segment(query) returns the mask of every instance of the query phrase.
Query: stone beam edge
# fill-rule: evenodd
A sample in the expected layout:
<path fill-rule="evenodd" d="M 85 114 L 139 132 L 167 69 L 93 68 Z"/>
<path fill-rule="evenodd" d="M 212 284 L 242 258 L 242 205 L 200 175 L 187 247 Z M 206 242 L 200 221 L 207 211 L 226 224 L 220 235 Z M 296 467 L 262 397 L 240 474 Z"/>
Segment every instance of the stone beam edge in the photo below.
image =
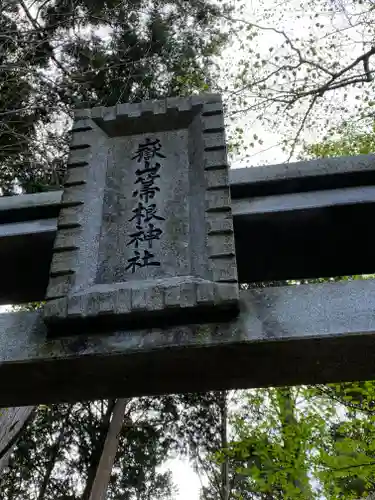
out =
<path fill-rule="evenodd" d="M 64 378 L 70 369 L 82 368 L 82 381 L 76 380 L 77 390 L 72 397 L 108 397 L 110 386 L 119 369 L 130 386 L 140 377 L 142 389 L 123 389 L 134 395 L 137 390 L 146 395 L 148 384 L 144 377 L 150 377 L 150 393 L 161 393 L 173 390 L 198 390 L 196 376 L 210 378 L 208 385 L 202 382 L 204 389 L 218 389 L 235 383 L 231 372 L 235 373 L 241 387 L 259 386 L 277 382 L 310 383 L 314 381 L 332 381 L 361 378 L 375 373 L 372 361 L 375 353 L 375 280 L 359 281 L 290 287 L 244 290 L 240 292 L 241 311 L 238 319 L 228 323 L 179 326 L 163 330 L 119 331 L 88 336 L 81 333 L 70 332 L 70 336 L 48 339 L 41 312 L 0 314 L 0 374 L 13 375 L 15 380 L 21 371 L 29 375 L 22 382 L 26 390 L 38 391 L 36 380 L 43 385 L 43 373 L 49 378 L 44 380 L 59 401 L 65 399 L 72 381 Z M 20 395 L 21 399 L 2 401 L 0 393 L 0 404 L 30 404 L 26 394 Z M 191 383 L 179 379 L 179 369 L 191 373 Z M 39 401 L 51 398 L 51 394 L 44 394 L 41 386 Z M 228 366 L 224 371 L 216 364 L 228 359 Z M 292 372 L 292 378 L 278 377 L 277 370 L 284 374 Z M 84 375 L 85 366 L 90 367 L 90 381 Z M 157 390 L 157 376 L 164 380 Z M 203 357 L 206 363 L 199 367 L 198 360 Z M 211 369 L 219 370 L 216 375 L 208 373 Z M 331 358 L 332 362 L 324 365 L 323 360 Z M 355 356 L 360 355 L 363 359 L 362 365 Z M 144 359 L 138 367 L 136 359 Z M 259 351 L 262 357 L 253 357 Z M 86 389 L 89 382 L 91 389 Z M 97 390 L 92 388 L 97 383 Z"/>

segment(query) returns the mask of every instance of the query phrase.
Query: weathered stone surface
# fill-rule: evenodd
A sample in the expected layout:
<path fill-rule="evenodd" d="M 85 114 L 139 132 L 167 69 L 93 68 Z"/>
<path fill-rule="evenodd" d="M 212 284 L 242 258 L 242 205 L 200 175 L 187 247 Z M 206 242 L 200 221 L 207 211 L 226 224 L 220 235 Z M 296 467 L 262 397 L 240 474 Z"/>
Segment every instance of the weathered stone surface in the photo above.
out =
<path fill-rule="evenodd" d="M 0 408 L 0 476 L 7 465 L 14 448 L 21 434 L 31 417 L 34 407 L 32 406 L 23 406 L 19 407 Z"/>
<path fill-rule="evenodd" d="M 205 175 L 208 189 L 219 188 L 221 188 L 227 186 L 228 182 L 228 175 L 227 168 L 220 168 L 213 170 L 209 170 L 205 172 Z"/>
<path fill-rule="evenodd" d="M 212 235 L 217 234 L 225 233 L 229 233 L 229 234 L 233 232 L 233 221 L 230 212 L 226 211 L 217 212 L 211 213 L 207 219 L 208 230 L 208 234 Z"/>
<path fill-rule="evenodd" d="M 83 318 L 87 316 L 89 300 L 90 294 L 86 294 L 82 295 L 73 295 L 67 299 L 67 310 L 66 314 L 71 318 Z M 56 318 L 50 318 L 49 315 L 45 316 L 49 319 L 54 320 Z M 66 301 L 65 297 L 63 300 Z M 47 307 L 49 304 L 47 302 Z"/>
<path fill-rule="evenodd" d="M 66 319 L 92 318 L 96 315 L 123 318 L 134 316 L 139 324 L 153 315 L 170 317 L 172 321 L 179 321 L 178 309 L 214 310 L 234 306 L 232 285 L 227 298 L 225 285 L 219 294 L 217 288 L 227 281 L 235 283 L 236 267 L 222 104 L 219 95 L 203 95 L 186 99 L 170 98 L 166 100 L 118 105 L 112 108 L 97 108 L 79 112 L 72 133 L 70 166 L 62 198 L 62 205 L 51 268 L 51 276 L 72 275 L 74 279 L 49 286 L 48 297 L 61 297 L 62 289 L 67 300 Z M 45 312 L 45 319 L 54 322 L 63 317 L 55 306 Z M 217 262 L 217 258 L 224 258 L 224 262 Z"/>
<path fill-rule="evenodd" d="M 31 220 L 30 213 L 36 210 L 40 213 L 41 212 L 48 214 L 52 213 L 54 214 L 45 216 L 42 218 L 49 218 L 57 213 L 59 206 L 60 206 L 62 193 L 61 191 L 49 191 L 40 193 L 28 194 L 20 196 L 4 196 L 0 197 L 0 213 L 1 219 L 6 218 L 6 215 L 13 212 L 20 213 L 25 213 L 25 220 Z M 4 221 L 8 223 L 9 219 Z"/>
<path fill-rule="evenodd" d="M 279 164 L 256 167 L 236 169 L 231 169 L 230 174 L 231 184 L 236 185 L 236 189 L 240 189 L 242 185 L 248 188 L 253 184 L 259 184 L 267 182 L 289 181 L 293 181 L 295 186 L 299 179 L 304 179 L 314 185 L 310 190 L 315 190 L 319 189 L 319 185 L 314 184 L 314 178 L 324 178 L 328 179 L 332 176 L 344 176 L 346 173 L 352 175 L 374 171 L 375 161 L 375 154 L 369 154 L 367 155 L 347 156 L 331 158 L 321 158 L 313 160 Z M 339 184 L 339 179 L 336 179 L 336 187 L 341 187 Z"/>
<path fill-rule="evenodd" d="M 63 298 L 55 298 L 51 300 L 47 301 L 47 302 L 44 308 L 44 312 L 45 316 L 54 321 L 65 318 L 68 314 L 67 305 L 67 300 L 64 296 Z"/>
<path fill-rule="evenodd" d="M 92 156 L 91 153 L 91 149 L 89 148 L 85 148 L 83 149 L 75 149 L 71 150 L 68 159 L 68 168 L 71 167 L 84 165 L 88 165 L 90 162 Z"/>
<path fill-rule="evenodd" d="M 215 301 L 215 284 L 213 283 L 200 283 L 197 285 L 197 289 L 196 296 L 197 304 L 206 303 L 213 304 Z"/>
<path fill-rule="evenodd" d="M 211 168 L 216 169 L 219 167 L 226 167 L 227 165 L 227 157 L 226 150 L 223 148 L 215 150 L 207 151 L 204 152 L 204 165 L 206 170 L 211 169 Z"/>
<path fill-rule="evenodd" d="M 223 256 L 231 256 L 235 255 L 235 248 L 233 239 L 229 233 L 227 234 L 218 234 L 210 236 L 210 241 L 208 247 L 210 257 Z"/>
<path fill-rule="evenodd" d="M 224 118 L 222 112 L 221 113 L 219 109 L 219 114 L 212 115 L 208 116 L 203 116 L 202 120 L 203 126 L 205 132 L 210 131 L 223 131 L 224 129 Z"/>
<path fill-rule="evenodd" d="M 288 165 L 251 169 L 233 169 L 229 170 L 232 213 L 211 212 L 206 218 L 209 235 L 233 230 L 232 215 L 234 222 L 239 280 L 245 283 L 293 278 L 371 273 L 373 268 L 371 220 L 375 217 L 375 189 L 372 181 L 375 167 L 374 154 L 354 157 L 323 159 Z M 42 301 L 46 295 L 52 250 L 61 201 L 62 191 L 52 191 L 44 193 L 0 198 L 0 233 L 1 275 L 0 300 L 2 304 Z M 78 228 L 84 220 L 82 206 L 61 209 L 59 220 L 59 229 Z M 219 170 L 220 156 L 206 172 Z M 211 157 L 217 153 L 222 157 L 225 151 L 209 151 Z M 300 186 L 306 188 L 310 189 L 306 192 L 300 192 Z M 350 180 L 352 187 L 343 187 Z M 78 165 L 70 171 L 83 168 Z M 64 293 L 72 289 L 70 284 Z M 48 299 L 53 297 L 48 290 Z M 329 190 L 325 182 L 330 183 Z"/>
<path fill-rule="evenodd" d="M 72 132 L 74 133 L 79 132 L 91 130 L 93 129 L 92 124 L 92 122 L 90 118 L 81 118 L 83 119 L 78 119 L 74 120 L 72 128 Z"/>
<path fill-rule="evenodd" d="M 240 291 L 240 315 L 230 321 L 196 322 L 196 315 L 190 315 L 190 324 L 141 328 L 113 328 L 109 334 L 106 328 L 93 334 L 81 324 L 67 326 L 62 337 L 50 338 L 39 312 L 25 312 L 0 315 L 0 378 L 12 382 L 3 384 L 0 393 L 0 406 L 8 406 L 160 394 L 266 386 L 322 383 L 353 380 L 368 380 L 374 377 L 375 331 L 375 280 L 359 281 L 244 290 Z M 214 284 L 218 293 L 223 289 Z"/>
<path fill-rule="evenodd" d="M 74 117 L 75 121 L 79 121 L 83 119 L 91 120 L 91 110 L 89 109 L 76 109 L 74 112 Z M 90 126 L 92 122 L 90 120 Z M 74 130 L 74 126 L 73 124 L 73 128 Z"/>
<path fill-rule="evenodd" d="M 55 250 L 73 250 L 77 249 L 77 246 L 79 242 L 80 232 L 80 228 L 71 228 L 69 229 L 60 229 L 57 234 L 54 246 Z"/>
<path fill-rule="evenodd" d="M 82 225 L 83 219 L 83 215 L 82 208 L 78 207 L 65 207 L 60 210 L 59 218 L 58 216 L 57 226 L 58 230 L 69 229 L 79 227 Z"/>
<path fill-rule="evenodd" d="M 193 307 L 196 303 L 196 297 L 193 283 L 187 283 L 168 287 L 165 291 L 165 302 L 167 307 Z"/>
<path fill-rule="evenodd" d="M 51 299 L 58 298 L 66 296 L 69 290 L 73 283 L 74 276 L 71 274 L 67 274 L 63 275 L 57 276 L 50 278 L 46 298 Z"/>
<path fill-rule="evenodd" d="M 102 294 L 93 292 L 88 294 L 82 298 L 82 314 L 89 316 L 94 316 L 102 314 L 108 314 L 115 310 L 117 306 L 118 295 L 115 290 Z M 72 299 L 74 300 L 74 296 Z"/>
<path fill-rule="evenodd" d="M 232 256 L 226 257 L 219 257 L 213 256 L 211 259 L 212 264 L 213 276 L 214 280 L 218 282 L 237 282 L 238 279 L 237 274 L 237 269 L 233 262 Z"/>
<path fill-rule="evenodd" d="M 209 131 L 205 133 L 204 138 L 204 146 L 205 150 L 217 150 L 215 149 L 225 148 L 226 144 L 225 142 L 225 138 L 222 132 L 217 132 L 216 130 L 214 131 Z"/>
<path fill-rule="evenodd" d="M 216 283 L 215 288 L 215 301 L 219 302 L 219 304 L 223 297 L 226 297 L 228 301 L 230 299 L 234 302 L 238 300 L 238 293 L 236 281 L 235 279 L 233 283 L 222 283 L 218 286 Z"/>
<path fill-rule="evenodd" d="M 84 184 L 88 175 L 87 168 L 83 166 L 78 166 L 80 167 L 72 168 L 68 168 L 66 176 L 64 182 L 65 187 Z"/>
<path fill-rule="evenodd" d="M 129 289 L 125 288 L 121 289 L 121 287 L 117 292 L 116 297 L 117 295 L 116 309 L 115 309 L 120 315 L 123 314 L 127 314 L 131 313 L 132 309 L 132 295 L 130 287 Z"/>
<path fill-rule="evenodd" d="M 67 304 L 62 301 L 54 301 L 48 302 L 49 307 L 46 314 L 53 314 L 53 322 L 64 316 L 62 312 L 67 306 L 67 315 L 72 318 L 91 318 L 98 315 L 119 316 L 125 316 L 131 313 L 139 320 L 145 311 L 152 317 L 153 313 L 160 316 L 160 311 L 169 312 L 176 312 L 176 309 L 221 305 L 221 303 L 232 304 L 238 299 L 238 288 L 236 283 L 218 283 L 189 276 L 179 278 L 132 281 L 109 284 L 97 284 L 91 287 L 88 293 L 80 292 L 69 297 Z M 57 276 L 52 279 L 48 290 L 47 299 L 60 298 L 66 295 L 66 289 L 73 285 L 74 274 Z"/>
<path fill-rule="evenodd" d="M 63 207 L 66 206 L 74 206 L 85 203 L 84 202 L 84 188 L 81 186 L 69 186 L 64 189 L 61 203 Z"/>
<path fill-rule="evenodd" d="M 223 189 L 211 190 L 206 192 L 206 207 L 207 211 L 213 211 L 226 209 L 226 210 L 230 211 L 231 209 L 230 192 L 228 187 Z"/>
<path fill-rule="evenodd" d="M 54 276 L 69 273 L 73 273 L 76 269 L 78 265 L 78 259 L 76 250 L 68 250 L 60 252 L 55 252 L 52 259 L 51 268 L 51 276 Z"/>
<path fill-rule="evenodd" d="M 92 127 L 90 127 L 88 131 L 86 128 L 83 132 L 78 129 L 79 131 L 75 131 L 72 135 L 70 146 L 70 149 L 84 149 L 89 148 L 91 147 L 92 131 Z"/>

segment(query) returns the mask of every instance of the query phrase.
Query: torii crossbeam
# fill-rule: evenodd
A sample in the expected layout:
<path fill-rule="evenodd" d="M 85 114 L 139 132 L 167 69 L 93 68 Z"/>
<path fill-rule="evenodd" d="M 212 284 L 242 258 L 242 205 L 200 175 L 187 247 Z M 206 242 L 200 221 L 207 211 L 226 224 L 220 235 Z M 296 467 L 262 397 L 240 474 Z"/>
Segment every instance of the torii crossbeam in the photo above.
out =
<path fill-rule="evenodd" d="M 0 406 L 180 392 L 367 379 L 374 375 L 375 280 L 364 280 L 307 285 L 245 289 L 247 283 L 373 273 L 371 222 L 375 213 L 375 157 L 371 155 L 300 162 L 294 164 L 230 170 L 228 175 L 220 98 L 216 96 L 196 96 L 190 99 L 160 101 L 81 111 L 74 125 L 67 183 L 64 190 L 0 199 L 0 301 L 5 304 L 49 299 L 43 311 L 0 314 L 0 375 L 4 381 L 0 395 Z"/>

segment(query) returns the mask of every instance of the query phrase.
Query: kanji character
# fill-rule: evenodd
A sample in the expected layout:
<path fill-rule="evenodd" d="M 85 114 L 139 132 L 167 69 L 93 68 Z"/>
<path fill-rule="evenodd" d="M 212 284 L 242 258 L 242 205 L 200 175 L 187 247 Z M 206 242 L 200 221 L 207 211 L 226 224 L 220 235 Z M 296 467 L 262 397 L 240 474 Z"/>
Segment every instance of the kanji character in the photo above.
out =
<path fill-rule="evenodd" d="M 127 246 L 134 244 L 137 249 L 139 245 L 139 242 L 144 240 L 144 232 L 138 225 L 137 227 L 138 231 L 135 232 L 129 235 L 131 239 L 130 240 L 127 244 Z"/>
<path fill-rule="evenodd" d="M 156 239 L 159 240 L 161 235 L 163 231 L 159 228 L 155 228 L 154 224 L 150 223 L 149 222 L 147 231 L 145 231 L 143 237 L 144 241 L 148 241 L 148 246 L 151 250 L 152 246 L 152 242 Z"/>
<path fill-rule="evenodd" d="M 143 159 L 148 161 L 155 156 L 161 157 L 162 158 L 166 158 L 163 154 L 159 152 L 161 148 L 161 144 L 159 139 L 155 139 L 153 142 L 150 138 L 146 138 L 145 143 L 141 143 L 138 145 L 138 149 L 132 159 L 137 159 L 138 163 Z"/>
<path fill-rule="evenodd" d="M 141 202 L 137 203 L 139 204 L 131 211 L 135 214 L 129 219 L 129 222 L 135 220 L 137 225 L 141 225 L 142 221 L 148 222 L 154 219 L 157 220 L 165 220 L 165 218 L 157 215 L 157 208 L 155 203 L 146 206 Z"/>
<path fill-rule="evenodd" d="M 124 269 L 128 270 L 131 269 L 132 274 L 139 268 L 150 266 L 160 266 L 160 262 L 151 260 L 156 256 L 147 250 L 144 250 L 142 258 L 141 253 L 137 250 L 134 251 L 134 256 L 128 259 L 128 266 Z"/>

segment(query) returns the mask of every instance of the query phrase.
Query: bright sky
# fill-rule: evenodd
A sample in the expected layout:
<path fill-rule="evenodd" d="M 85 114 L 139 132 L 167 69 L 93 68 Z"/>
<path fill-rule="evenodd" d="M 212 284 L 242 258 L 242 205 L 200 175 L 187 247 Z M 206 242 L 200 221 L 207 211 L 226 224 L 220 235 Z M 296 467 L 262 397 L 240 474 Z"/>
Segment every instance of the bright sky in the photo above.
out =
<path fill-rule="evenodd" d="M 328 0 L 324 6 L 324 0 L 313 1 L 305 0 L 251 0 L 246 2 L 246 8 L 238 18 L 268 28 L 276 28 L 285 32 L 293 42 L 313 39 L 315 47 L 320 47 L 317 52 L 326 56 L 332 53 L 333 60 L 339 60 L 341 65 L 347 65 L 364 52 L 364 44 L 368 42 L 359 12 L 354 9 L 363 8 L 350 0 Z M 275 118 L 275 111 L 270 106 L 262 114 L 261 119 L 254 111 L 239 115 L 234 122 L 228 121 L 227 126 L 228 132 L 237 125 L 245 130 L 245 142 L 251 142 L 254 132 L 264 140 L 262 145 L 255 143 L 255 147 L 244 154 L 237 155 L 232 161 L 232 165 L 245 167 L 286 162 L 288 155 L 281 148 L 280 143 L 292 129 L 289 123 L 280 115 L 280 129 L 267 125 L 267 118 Z M 274 31 L 260 30 L 261 35 L 250 41 L 244 49 L 240 46 L 244 38 L 241 33 L 235 47 L 229 47 L 224 54 L 222 65 L 228 65 L 228 60 L 235 73 L 240 60 L 246 58 L 252 65 L 255 60 L 254 56 L 249 55 L 247 50 L 248 46 L 260 53 L 262 58 L 268 59 L 270 45 L 281 56 L 286 53 L 281 43 L 286 40 Z M 363 89 L 349 87 L 347 100 L 343 102 L 343 89 L 331 92 L 325 96 L 333 110 L 330 125 L 341 124 L 342 120 L 352 112 L 357 98 L 363 93 Z M 316 105 L 318 112 L 314 113 L 315 123 L 312 127 L 307 123 L 301 136 L 310 143 L 320 140 L 328 128 L 325 124 L 326 113 Z M 331 50 L 329 45 L 332 41 L 340 48 L 340 52 Z M 296 111 L 302 116 L 305 105 L 301 104 L 300 109 Z M 331 38 L 331 34 L 340 31 L 338 38 Z M 328 10 L 332 4 L 336 9 L 334 13 Z M 234 5 L 239 5 L 239 0 L 234 0 Z M 319 16 L 311 20 L 310 15 Z M 270 65 L 268 72 L 275 69 Z M 347 109 L 341 108 L 344 103 Z M 347 16 L 348 11 L 352 17 Z M 358 22 L 359 27 L 354 26 Z M 270 79 L 268 85 L 272 84 Z"/>
<path fill-rule="evenodd" d="M 174 459 L 166 462 L 163 468 L 168 469 L 172 471 L 173 479 L 179 490 L 179 492 L 176 497 L 176 500 L 199 500 L 199 494 L 201 486 L 200 480 L 198 476 L 191 467 L 187 460 Z"/>

